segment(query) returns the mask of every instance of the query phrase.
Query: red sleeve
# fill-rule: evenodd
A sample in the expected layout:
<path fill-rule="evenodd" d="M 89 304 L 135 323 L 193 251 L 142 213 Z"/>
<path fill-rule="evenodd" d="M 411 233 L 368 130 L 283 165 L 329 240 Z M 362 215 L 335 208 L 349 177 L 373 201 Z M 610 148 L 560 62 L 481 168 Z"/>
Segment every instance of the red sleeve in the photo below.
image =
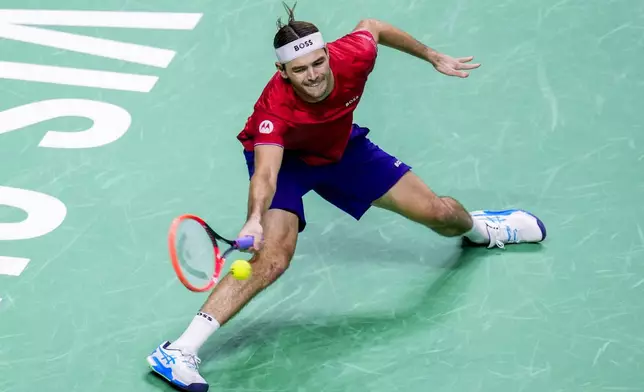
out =
<path fill-rule="evenodd" d="M 372 34 L 367 30 L 355 30 L 336 41 L 343 52 L 348 52 L 352 59 L 352 67 L 356 67 L 363 76 L 367 76 L 373 71 L 378 53 L 378 44 Z"/>
<path fill-rule="evenodd" d="M 246 139 L 252 142 L 253 146 L 264 144 L 278 145 L 284 147 L 284 135 L 288 127 L 286 123 L 277 117 L 269 114 L 262 110 L 256 108 L 248 120 L 244 132 Z"/>
<path fill-rule="evenodd" d="M 368 30 L 364 29 L 359 29 L 361 30 L 356 30 L 348 35 L 358 37 L 360 42 L 358 50 L 360 50 L 366 57 L 375 59 L 377 55 L 378 49 L 378 44 L 372 34 Z"/>

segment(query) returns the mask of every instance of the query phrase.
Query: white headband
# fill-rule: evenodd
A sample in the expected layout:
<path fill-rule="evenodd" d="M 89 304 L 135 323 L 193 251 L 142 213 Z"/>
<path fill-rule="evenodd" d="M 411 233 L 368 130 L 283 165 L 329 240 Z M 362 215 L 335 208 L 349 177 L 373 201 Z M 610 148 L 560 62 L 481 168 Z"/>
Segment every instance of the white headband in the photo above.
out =
<path fill-rule="evenodd" d="M 316 32 L 289 43 L 281 47 L 276 49 L 276 54 L 279 62 L 284 64 L 296 58 L 325 47 L 325 43 L 320 32 Z"/>

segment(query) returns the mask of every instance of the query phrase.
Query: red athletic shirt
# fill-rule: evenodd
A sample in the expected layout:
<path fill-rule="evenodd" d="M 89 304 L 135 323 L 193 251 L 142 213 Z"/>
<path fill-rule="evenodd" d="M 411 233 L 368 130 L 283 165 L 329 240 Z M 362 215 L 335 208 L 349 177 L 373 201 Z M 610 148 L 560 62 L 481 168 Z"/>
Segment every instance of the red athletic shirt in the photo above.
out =
<path fill-rule="evenodd" d="M 326 99 L 317 103 L 307 103 L 298 97 L 290 84 L 284 81 L 278 71 L 269 81 L 255 105 L 253 113 L 248 119 L 244 128 L 237 137 L 247 151 L 252 151 L 257 144 L 272 144 L 282 146 L 286 150 L 297 151 L 301 159 L 309 165 L 321 165 L 336 162 L 341 158 L 349 139 L 353 122 L 353 113 L 359 102 L 369 75 L 374 67 L 377 54 L 377 43 L 367 30 L 355 31 L 327 44 L 330 65 L 335 81 L 334 89 Z"/>

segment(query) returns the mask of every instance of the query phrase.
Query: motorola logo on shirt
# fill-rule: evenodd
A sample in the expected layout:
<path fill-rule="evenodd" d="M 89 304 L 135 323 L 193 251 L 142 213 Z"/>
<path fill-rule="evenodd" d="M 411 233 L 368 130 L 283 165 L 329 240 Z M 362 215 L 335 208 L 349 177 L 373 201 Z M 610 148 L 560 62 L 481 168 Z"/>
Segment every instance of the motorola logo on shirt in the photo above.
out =
<path fill-rule="evenodd" d="M 272 132 L 274 127 L 272 122 L 269 120 L 265 120 L 261 122 L 259 126 L 259 132 L 263 134 L 269 134 Z"/>

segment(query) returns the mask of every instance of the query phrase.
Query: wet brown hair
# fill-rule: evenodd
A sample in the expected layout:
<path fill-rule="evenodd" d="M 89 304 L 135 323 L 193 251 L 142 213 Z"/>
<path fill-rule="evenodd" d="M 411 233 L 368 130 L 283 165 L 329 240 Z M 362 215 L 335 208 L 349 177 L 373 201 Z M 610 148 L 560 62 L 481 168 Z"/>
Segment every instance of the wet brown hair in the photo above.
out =
<path fill-rule="evenodd" d="M 288 14 L 288 20 L 287 24 L 283 24 L 280 17 L 277 22 L 278 31 L 275 35 L 273 43 L 275 49 L 294 41 L 304 36 L 314 33 L 319 32 L 318 28 L 314 24 L 303 21 L 296 21 L 294 18 L 294 11 L 297 1 L 291 9 L 285 2 L 282 3 Z"/>

